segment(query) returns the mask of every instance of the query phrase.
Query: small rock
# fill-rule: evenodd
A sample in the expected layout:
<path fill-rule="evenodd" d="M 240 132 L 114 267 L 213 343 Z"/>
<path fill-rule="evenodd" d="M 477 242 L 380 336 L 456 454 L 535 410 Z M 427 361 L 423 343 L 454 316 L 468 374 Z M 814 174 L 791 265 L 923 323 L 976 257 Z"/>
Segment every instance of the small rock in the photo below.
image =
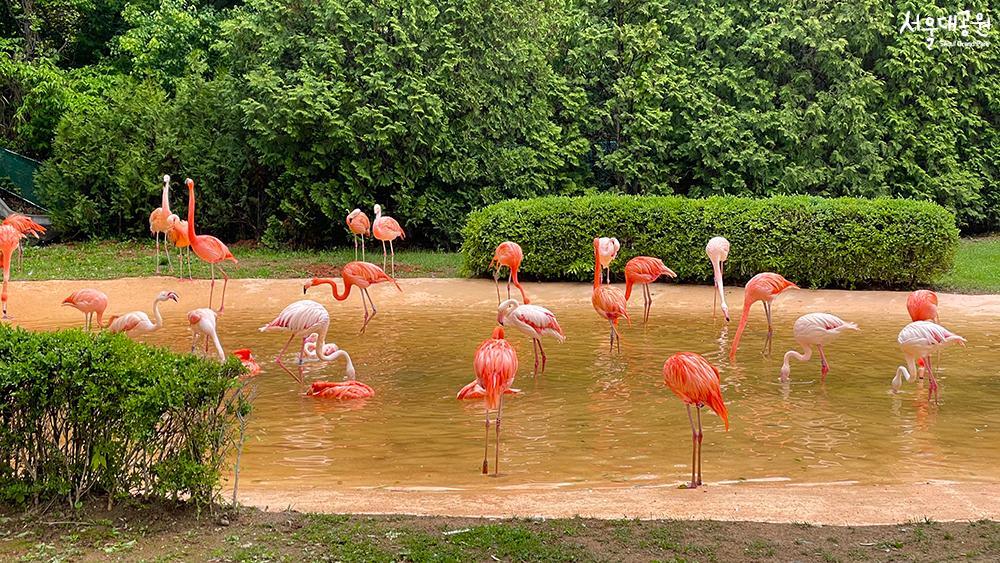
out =
<path fill-rule="evenodd" d="M 224 526 L 229 526 L 230 524 L 229 520 L 226 518 L 221 518 L 219 521 L 219 525 Z"/>

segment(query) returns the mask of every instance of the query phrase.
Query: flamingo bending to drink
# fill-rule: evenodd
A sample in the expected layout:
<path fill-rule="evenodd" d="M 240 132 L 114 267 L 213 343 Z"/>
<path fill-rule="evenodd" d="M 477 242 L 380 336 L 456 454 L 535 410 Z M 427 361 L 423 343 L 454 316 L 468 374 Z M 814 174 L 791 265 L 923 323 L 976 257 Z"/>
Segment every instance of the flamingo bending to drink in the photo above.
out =
<path fill-rule="evenodd" d="M 215 278 L 215 268 L 218 267 L 224 278 L 224 282 L 221 305 L 217 312 L 222 313 L 224 310 L 225 294 L 229 276 L 221 266 L 221 262 L 228 260 L 239 263 L 225 244 L 217 238 L 209 235 L 197 235 L 195 231 L 195 201 L 194 182 L 189 177 L 186 181 L 189 194 L 188 216 L 187 220 L 188 224 L 187 236 L 194 253 L 202 260 L 210 264 L 211 268 L 211 284 L 209 308 L 211 308 L 214 294 Z"/>
<path fill-rule="evenodd" d="M 511 241 L 505 241 L 497 247 L 488 268 L 494 270 L 494 276 L 499 304 L 501 300 L 499 285 L 499 278 L 501 267 L 507 267 L 509 271 L 509 275 L 507 285 L 507 298 L 510 299 L 510 287 L 512 283 L 521 293 L 522 300 L 526 305 L 531 303 L 518 279 L 518 273 L 523 257 L 523 253 L 521 248 L 518 244 Z"/>
<path fill-rule="evenodd" d="M 701 447 L 703 436 L 700 413 L 703 406 L 707 405 L 722 419 L 728 432 L 728 412 L 721 393 L 721 378 L 718 370 L 703 357 L 693 352 L 679 352 L 667 359 L 663 367 L 664 381 L 671 391 L 686 404 L 692 431 L 693 450 L 692 455 L 692 478 L 688 488 L 695 488 L 702 484 L 701 457 Z M 691 414 L 691 405 L 696 406 L 697 418 L 697 428 Z"/>
<path fill-rule="evenodd" d="M 536 305 L 520 304 L 515 299 L 509 299 L 498 305 L 497 322 L 503 326 L 512 325 L 532 340 L 535 359 L 534 370 L 536 376 L 539 370 L 539 353 L 541 357 L 541 371 L 544 372 L 547 359 L 541 341 L 542 336 L 551 336 L 561 343 L 565 341 L 565 335 L 555 316 L 550 310 Z"/>
<path fill-rule="evenodd" d="M 62 301 L 62 305 L 67 305 L 76 309 L 85 314 L 85 323 L 84 327 L 86 331 L 90 332 L 92 320 L 95 314 L 98 328 L 103 328 L 103 315 L 108 305 L 108 298 L 106 294 L 98 290 L 90 288 L 85 288 L 76 291 Z"/>
<path fill-rule="evenodd" d="M 712 264 L 714 282 L 726 322 L 730 321 L 729 311 L 725 300 L 725 296 L 723 284 L 723 267 L 728 258 L 730 248 L 730 244 L 728 240 L 722 237 L 713 237 L 708 243 L 706 247 L 706 252 Z M 713 293 L 713 319 L 715 315 L 716 297 Z"/>
<path fill-rule="evenodd" d="M 0 224 L 13 226 L 19 232 L 27 237 L 28 235 L 32 236 L 36 239 L 40 239 L 40 235 L 46 233 L 46 228 L 32 220 L 31 218 L 25 215 L 17 213 L 13 213 L 4 219 Z M 18 269 L 22 268 L 23 248 L 23 244 L 18 244 Z"/>
<path fill-rule="evenodd" d="M 625 298 L 628 302 L 634 284 L 641 284 L 643 288 L 644 306 L 643 322 L 647 323 L 652 301 L 649 284 L 653 283 L 661 276 L 676 278 L 676 274 L 663 263 L 661 259 L 645 256 L 639 256 L 627 261 L 625 268 L 625 277 L 626 283 Z"/>
<path fill-rule="evenodd" d="M 786 290 L 792 288 L 798 288 L 798 286 L 776 273 L 765 272 L 755 276 L 746 284 L 744 292 L 744 304 L 740 322 L 730 350 L 730 361 L 735 359 L 741 337 L 747 323 L 750 309 L 753 303 L 761 301 L 765 311 L 768 325 L 768 335 L 764 347 L 768 354 L 770 353 L 773 330 L 771 311 L 771 302 L 779 295 Z"/>
<path fill-rule="evenodd" d="M 781 371 L 781 382 L 787 382 L 790 371 L 790 358 L 805 362 L 810 360 L 813 346 L 818 348 L 821 360 L 821 377 L 824 381 L 829 369 L 823 346 L 831 342 L 848 330 L 859 330 L 855 323 L 847 322 L 833 315 L 825 313 L 811 313 L 799 317 L 796 321 L 793 328 L 794 339 L 804 348 L 804 353 L 800 353 L 794 350 L 789 350 L 784 356 Z"/>
<path fill-rule="evenodd" d="M 218 316 L 215 310 L 208 308 L 200 308 L 188 312 L 187 319 L 190 325 L 192 331 L 191 354 L 195 352 L 197 342 L 199 337 L 204 338 L 206 349 L 210 340 L 214 345 L 220 362 L 225 362 L 226 356 L 218 336 L 217 329 Z"/>
<path fill-rule="evenodd" d="M 932 397 L 936 400 L 938 396 L 938 387 L 931 363 L 931 352 L 953 343 L 958 343 L 964 346 L 966 339 L 931 321 L 915 321 L 905 326 L 900 332 L 897 339 L 907 364 L 899 366 L 892 382 L 893 392 L 898 392 L 902 383 L 902 378 L 908 381 L 913 377 L 918 375 L 917 361 L 922 358 L 924 367 L 929 379 L 928 398 Z"/>
<path fill-rule="evenodd" d="M 375 204 L 374 209 L 376 217 L 372 225 L 372 233 L 376 239 L 382 241 L 383 251 L 383 264 L 382 269 L 384 270 L 387 258 L 385 244 L 387 241 L 389 244 L 389 249 L 392 254 L 391 270 L 391 274 L 394 278 L 394 255 L 393 242 L 396 238 L 405 239 L 405 233 L 400 225 L 394 218 L 382 215 L 382 210 L 380 204 Z"/>
<path fill-rule="evenodd" d="M 346 222 L 354 240 L 355 248 L 355 260 L 358 260 L 358 239 L 360 236 L 361 244 L 362 260 L 365 260 L 365 236 L 369 234 L 371 224 L 368 216 L 359 209 L 355 209 L 346 216 Z"/>
<path fill-rule="evenodd" d="M 623 317 L 630 321 L 627 311 L 627 303 L 624 295 L 621 290 L 610 285 L 601 285 L 600 241 L 596 237 L 593 242 L 595 257 L 595 263 L 594 284 L 592 296 L 592 305 L 599 315 L 608 320 L 610 327 L 610 350 L 614 350 L 616 339 L 620 353 L 620 337 L 616 328 L 619 319 Z"/>
<path fill-rule="evenodd" d="M 369 287 L 378 283 L 389 282 L 393 283 L 400 292 L 402 291 L 396 280 L 388 275 L 379 267 L 371 263 L 355 261 L 347 264 L 341 269 L 341 274 L 344 284 L 344 293 L 340 294 L 335 280 L 328 278 L 314 278 L 303 285 L 303 295 L 307 292 L 309 288 L 319 285 L 326 284 L 330 285 L 333 297 L 339 301 L 344 301 L 349 297 L 352 286 L 358 286 L 364 309 L 364 320 L 360 332 L 364 333 L 368 323 L 376 316 L 377 311 L 368 291 Z M 372 312 L 368 314 L 368 304 L 371 304 Z"/>
<path fill-rule="evenodd" d="M 113 315 L 109 320 L 108 330 L 112 333 L 124 333 L 131 338 L 156 331 L 163 327 L 163 319 L 159 309 L 159 303 L 169 300 L 179 303 L 179 296 L 173 291 L 161 291 L 154 300 L 153 308 L 155 323 L 151 321 L 148 315 L 142 311 L 135 311 L 120 315 Z"/>

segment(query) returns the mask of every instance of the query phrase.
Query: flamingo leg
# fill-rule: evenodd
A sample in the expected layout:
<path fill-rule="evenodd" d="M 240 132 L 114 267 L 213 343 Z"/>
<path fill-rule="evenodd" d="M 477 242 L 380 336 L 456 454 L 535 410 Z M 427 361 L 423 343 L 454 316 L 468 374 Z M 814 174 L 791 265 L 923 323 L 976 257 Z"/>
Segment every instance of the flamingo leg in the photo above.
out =
<path fill-rule="evenodd" d="M 215 277 L 214 272 L 215 267 L 213 262 L 210 265 L 211 273 L 210 296 L 209 308 L 211 309 L 214 296 Z"/>
<path fill-rule="evenodd" d="M 690 488 L 696 488 L 697 486 L 696 470 L 697 450 L 697 433 L 691 410 L 691 404 L 686 404 L 687 412 L 692 433 L 692 453 L 691 472 L 692 470 L 691 480 L 688 486 Z"/>
<path fill-rule="evenodd" d="M 702 485 L 702 445 L 703 437 L 702 424 L 700 415 L 701 411 L 701 406 L 697 406 L 696 410 L 698 427 L 697 440 L 698 460 L 697 483 L 698 485 Z"/>
<path fill-rule="evenodd" d="M 357 260 L 358 254 L 358 236 L 355 234 L 353 237 L 355 249 L 355 260 Z"/>
<path fill-rule="evenodd" d="M 532 341 L 533 350 L 534 358 L 534 370 L 533 374 L 536 376 L 538 375 L 539 363 L 539 358 L 537 348 L 538 340 L 533 338 Z"/>
<path fill-rule="evenodd" d="M 168 261 L 168 271 L 172 272 L 172 263 L 171 258 L 170 247 L 167 243 L 167 236 L 164 232 L 164 251 L 167 257 Z"/>
<path fill-rule="evenodd" d="M 542 366 L 541 370 L 543 374 L 546 366 L 547 358 L 542 345 L 541 339 L 535 339 L 537 342 L 542 361 Z"/>
<path fill-rule="evenodd" d="M 817 345 L 820 354 L 821 360 L 821 381 L 825 381 L 825 377 L 829 371 L 829 365 L 825 356 L 825 353 L 822 345 Z"/>
<path fill-rule="evenodd" d="M 771 313 L 770 304 L 766 301 L 762 301 L 767 320 L 768 328 L 767 336 L 764 347 L 762 350 L 762 354 L 770 357 L 771 351 L 772 338 L 773 330 Z"/>
<path fill-rule="evenodd" d="M 390 239 L 389 244 L 391 256 L 391 272 L 392 277 L 395 277 L 394 270 L 394 256 L 393 241 L 391 240 Z"/>
<path fill-rule="evenodd" d="M 613 352 L 614 350 L 615 330 L 613 322 L 609 319 L 610 330 L 609 337 L 609 352 Z"/>
<path fill-rule="evenodd" d="M 374 318 L 377 312 L 373 301 L 368 293 L 367 288 L 362 288 L 361 292 L 363 304 L 365 307 L 365 319 L 361 331 L 362 335 L 364 333 L 368 323 Z M 367 301 L 371 304 L 372 312 L 370 316 L 368 316 L 367 305 L 365 305 L 365 299 L 367 295 Z"/>
<path fill-rule="evenodd" d="M 22 262 L 23 256 L 23 244 L 19 243 L 17 249 L 18 247 L 18 271 L 21 271 L 23 268 Z"/>
<path fill-rule="evenodd" d="M 507 284 L 507 299 L 510 299 L 510 290 L 511 286 L 512 274 L 513 270 L 509 268 L 509 274 Z"/>
<path fill-rule="evenodd" d="M 385 267 L 387 259 L 387 252 L 385 242 L 386 241 L 382 240 L 383 252 L 383 271 Z"/>
<path fill-rule="evenodd" d="M 928 397 L 929 401 L 933 397 L 935 404 L 938 400 L 938 387 L 931 363 L 931 354 L 929 353 L 924 357 L 929 382 L 928 391 Z"/>
<path fill-rule="evenodd" d="M 155 271 L 157 275 L 160 274 L 160 245 L 159 241 L 160 233 L 155 231 L 154 235 L 156 243 L 156 269 Z"/>
<path fill-rule="evenodd" d="M 365 254 L 365 240 L 364 235 L 361 235 L 362 255 L 362 261 L 366 261 Z"/>
<path fill-rule="evenodd" d="M 500 432 L 502 408 L 503 399 L 501 394 L 501 397 L 497 412 L 495 423 L 496 440 L 495 441 L 495 453 L 494 476 L 497 476 L 499 472 L 499 458 L 500 436 Z"/>
<path fill-rule="evenodd" d="M 498 300 L 498 306 L 501 302 L 501 296 L 499 288 L 499 272 L 500 268 L 498 266 L 494 271 L 494 277 L 497 294 Z"/>
<path fill-rule="evenodd" d="M 291 342 L 295 338 L 295 334 L 291 335 L 286 343 L 275 358 L 275 362 L 300 384 L 303 383 L 301 363 L 299 366 L 299 375 L 297 376 L 284 365 L 281 360 L 282 356 L 286 351 Z"/>
<path fill-rule="evenodd" d="M 484 449 L 484 457 L 482 465 L 482 474 L 484 475 L 488 474 L 488 448 L 489 430 L 490 424 L 489 415 L 489 411 L 488 406 L 486 410 L 485 422 L 486 432 L 485 436 Z"/>
<path fill-rule="evenodd" d="M 221 263 L 218 267 L 224 278 L 224 283 L 222 293 L 222 297 L 220 307 L 218 311 L 221 315 L 224 309 L 225 296 L 226 290 L 228 283 L 229 277 L 226 271 L 222 268 Z"/>
<path fill-rule="evenodd" d="M 648 323 L 649 314 L 651 309 L 651 305 L 652 301 L 650 289 L 648 284 L 644 284 L 644 324 Z"/>

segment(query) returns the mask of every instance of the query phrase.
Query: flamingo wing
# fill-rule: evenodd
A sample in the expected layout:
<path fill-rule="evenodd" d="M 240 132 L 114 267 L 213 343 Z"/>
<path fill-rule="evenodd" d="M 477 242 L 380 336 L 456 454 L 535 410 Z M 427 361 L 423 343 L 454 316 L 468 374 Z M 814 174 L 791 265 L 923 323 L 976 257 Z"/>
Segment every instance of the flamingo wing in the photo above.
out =
<path fill-rule="evenodd" d="M 530 328 L 538 337 L 548 334 L 556 338 L 561 342 L 565 340 L 565 335 L 554 314 L 546 308 L 534 305 L 521 305 L 514 310 L 513 315 L 516 320 Z"/>
<path fill-rule="evenodd" d="M 192 249 L 199 258 L 204 261 L 212 264 L 221 262 L 225 260 L 237 261 L 226 245 L 222 241 L 215 237 L 208 235 L 197 235 L 191 243 Z"/>

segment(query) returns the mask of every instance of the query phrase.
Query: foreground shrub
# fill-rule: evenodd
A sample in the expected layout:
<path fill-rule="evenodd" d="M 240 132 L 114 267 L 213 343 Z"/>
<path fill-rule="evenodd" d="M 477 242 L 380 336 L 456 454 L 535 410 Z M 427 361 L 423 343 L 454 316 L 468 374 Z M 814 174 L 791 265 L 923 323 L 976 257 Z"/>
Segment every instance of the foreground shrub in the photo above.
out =
<path fill-rule="evenodd" d="M 550 280 L 591 280 L 593 273 L 593 237 L 615 236 L 623 246 L 611 269 L 620 282 L 626 261 L 637 255 L 658 256 L 677 273 L 679 281 L 708 282 L 713 274 L 703 248 L 712 236 L 724 236 L 733 244 L 724 273 L 729 281 L 744 281 L 762 271 L 777 271 L 796 283 L 809 287 L 910 286 L 931 281 L 951 268 L 959 237 L 953 214 L 935 204 L 908 200 L 839 198 L 829 199 L 802 196 L 755 199 L 718 197 L 698 200 L 675 197 L 598 196 L 569 198 L 555 197 L 501 202 L 470 214 L 465 228 L 463 251 L 465 270 L 471 275 L 485 275 L 495 247 L 506 239 L 520 243 L 526 255 L 520 271 L 527 277 Z"/>
<path fill-rule="evenodd" d="M 220 480 L 220 473 L 232 444 L 236 414 L 247 412 L 249 406 L 236 388 L 243 369 L 236 360 L 222 364 L 135 343 L 120 335 L 91 335 L 75 330 L 39 334 L 0 324 L 0 501 L 17 502 L 62 496 L 74 507 L 86 494 L 131 495 L 172 499 L 185 498 L 201 504 L 213 500 Z"/>

